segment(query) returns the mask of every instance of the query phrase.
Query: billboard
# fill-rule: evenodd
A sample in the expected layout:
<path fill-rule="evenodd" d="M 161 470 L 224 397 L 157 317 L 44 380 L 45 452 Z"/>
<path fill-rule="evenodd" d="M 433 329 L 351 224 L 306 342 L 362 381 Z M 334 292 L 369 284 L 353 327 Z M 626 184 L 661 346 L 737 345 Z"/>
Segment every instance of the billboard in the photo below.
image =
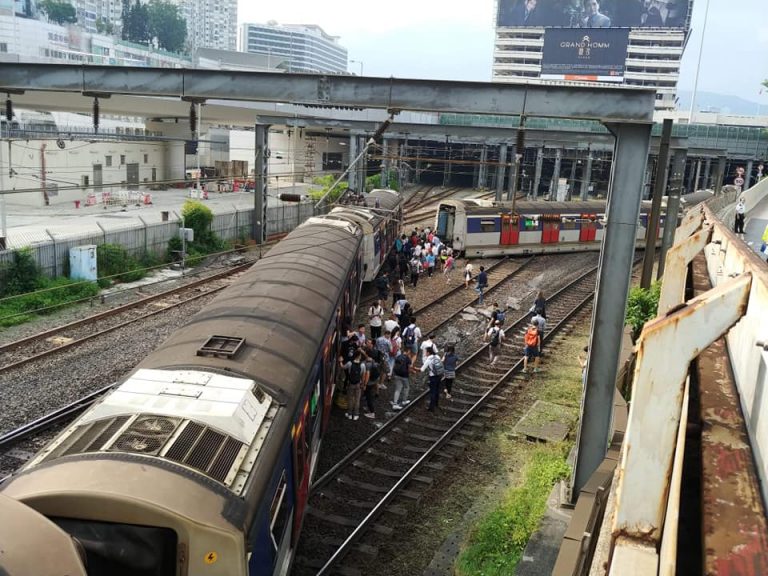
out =
<path fill-rule="evenodd" d="M 550 28 L 545 31 L 543 48 L 541 78 L 545 79 L 622 82 L 623 80 L 629 35 L 629 29 L 599 29 Z"/>
<path fill-rule="evenodd" d="M 525 27 L 612 28 L 646 27 L 653 28 L 684 28 L 688 17 L 688 0 L 498 0 L 497 26 Z"/>

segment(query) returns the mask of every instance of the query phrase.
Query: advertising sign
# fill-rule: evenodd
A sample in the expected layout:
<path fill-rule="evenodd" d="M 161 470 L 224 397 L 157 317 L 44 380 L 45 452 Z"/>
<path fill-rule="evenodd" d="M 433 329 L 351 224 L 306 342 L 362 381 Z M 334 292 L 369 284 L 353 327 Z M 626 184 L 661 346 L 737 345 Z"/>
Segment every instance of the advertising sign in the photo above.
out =
<path fill-rule="evenodd" d="M 655 28 L 684 28 L 688 15 L 688 0 L 498 0 L 497 26 L 514 27 L 531 27 L 608 28 L 640 27 Z"/>
<path fill-rule="evenodd" d="M 545 30 L 542 58 L 541 78 L 546 79 L 587 81 L 622 82 L 627 54 L 629 31 L 625 29 L 583 29 L 554 28 Z"/>

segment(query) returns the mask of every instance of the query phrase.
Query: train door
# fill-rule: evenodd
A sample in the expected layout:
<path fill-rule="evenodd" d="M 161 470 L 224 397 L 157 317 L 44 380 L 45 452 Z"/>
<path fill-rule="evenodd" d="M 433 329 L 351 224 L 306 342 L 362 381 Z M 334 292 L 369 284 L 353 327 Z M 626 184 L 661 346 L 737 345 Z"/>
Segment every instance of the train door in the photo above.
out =
<path fill-rule="evenodd" d="M 501 219 L 501 245 L 515 245 L 519 244 L 519 217 L 507 214 L 502 214 Z"/>
<path fill-rule="evenodd" d="M 307 399 L 293 427 L 294 476 L 295 505 L 293 535 L 292 542 L 296 544 L 308 497 L 310 476 L 311 476 L 311 449 L 309 444 L 312 432 L 309 428 L 309 399 Z"/>
<path fill-rule="evenodd" d="M 436 232 L 438 237 L 443 240 L 447 244 L 452 245 L 455 220 L 455 208 L 449 206 L 441 205 L 439 209 Z"/>
<path fill-rule="evenodd" d="M 546 244 L 551 243 L 559 243 L 560 218 L 559 215 L 547 215 L 543 217 L 543 222 L 542 243 Z"/>
<path fill-rule="evenodd" d="M 596 238 L 596 216 L 593 214 L 586 214 L 582 216 L 579 241 L 582 242 L 593 242 Z"/>

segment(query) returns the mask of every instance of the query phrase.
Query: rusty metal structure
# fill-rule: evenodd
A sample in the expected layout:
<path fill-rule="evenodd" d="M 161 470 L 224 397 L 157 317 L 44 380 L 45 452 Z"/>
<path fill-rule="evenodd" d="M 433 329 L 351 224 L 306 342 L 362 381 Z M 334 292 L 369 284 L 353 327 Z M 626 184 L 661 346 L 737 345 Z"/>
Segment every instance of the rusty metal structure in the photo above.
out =
<path fill-rule="evenodd" d="M 581 491 L 553 573 L 558 576 L 712 574 L 758 575 L 768 573 L 768 523 L 765 506 L 767 473 L 768 423 L 761 415 L 766 410 L 764 392 L 768 376 L 768 265 L 731 230 L 736 191 L 722 195 L 688 213 L 676 231 L 674 244 L 667 253 L 658 316 L 644 327 L 630 360 L 632 393 L 627 422 L 615 419 L 613 441 L 602 464 Z M 750 209 L 768 197 L 768 179 L 743 194 Z M 617 405 L 615 414 L 624 413 Z"/>

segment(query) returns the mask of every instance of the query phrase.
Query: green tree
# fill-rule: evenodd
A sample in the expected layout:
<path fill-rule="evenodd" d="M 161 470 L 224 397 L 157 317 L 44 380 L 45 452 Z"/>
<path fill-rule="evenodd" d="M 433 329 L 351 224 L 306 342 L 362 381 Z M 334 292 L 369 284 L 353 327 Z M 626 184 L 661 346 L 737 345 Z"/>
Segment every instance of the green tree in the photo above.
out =
<path fill-rule="evenodd" d="M 163 49 L 173 52 L 182 52 L 187 36 L 186 21 L 180 14 L 177 6 L 165 0 L 151 0 L 148 6 L 149 28 L 151 36 L 157 39 L 158 46 Z"/>
<path fill-rule="evenodd" d="M 60 0 L 42 0 L 38 5 L 41 10 L 47 15 L 49 21 L 54 22 L 61 25 L 67 23 L 73 23 L 77 22 L 77 18 L 75 8 L 67 2 Z"/>
<path fill-rule="evenodd" d="M 98 33 L 110 35 L 114 34 L 114 25 L 110 20 L 99 17 L 96 21 L 96 28 Z"/>
<path fill-rule="evenodd" d="M 149 12 L 148 6 L 143 4 L 138 0 L 131 6 L 130 0 L 123 0 L 122 19 L 123 19 L 122 38 L 129 41 L 139 43 L 146 44 L 152 39 L 152 35 L 150 31 Z"/>
<path fill-rule="evenodd" d="M 630 290 L 625 323 L 632 327 L 632 338 L 636 341 L 639 337 L 646 322 L 656 317 L 661 288 L 661 282 L 654 282 L 648 290 L 640 287 L 635 287 Z"/>
<path fill-rule="evenodd" d="M 317 177 L 312 180 L 312 184 L 320 188 L 310 188 L 308 196 L 315 202 L 319 201 L 325 194 L 329 192 L 330 188 L 336 180 L 336 176 L 330 174 L 322 177 Z M 348 181 L 341 181 L 330 193 L 325 200 L 326 203 L 331 204 L 340 198 L 348 188 Z"/>

